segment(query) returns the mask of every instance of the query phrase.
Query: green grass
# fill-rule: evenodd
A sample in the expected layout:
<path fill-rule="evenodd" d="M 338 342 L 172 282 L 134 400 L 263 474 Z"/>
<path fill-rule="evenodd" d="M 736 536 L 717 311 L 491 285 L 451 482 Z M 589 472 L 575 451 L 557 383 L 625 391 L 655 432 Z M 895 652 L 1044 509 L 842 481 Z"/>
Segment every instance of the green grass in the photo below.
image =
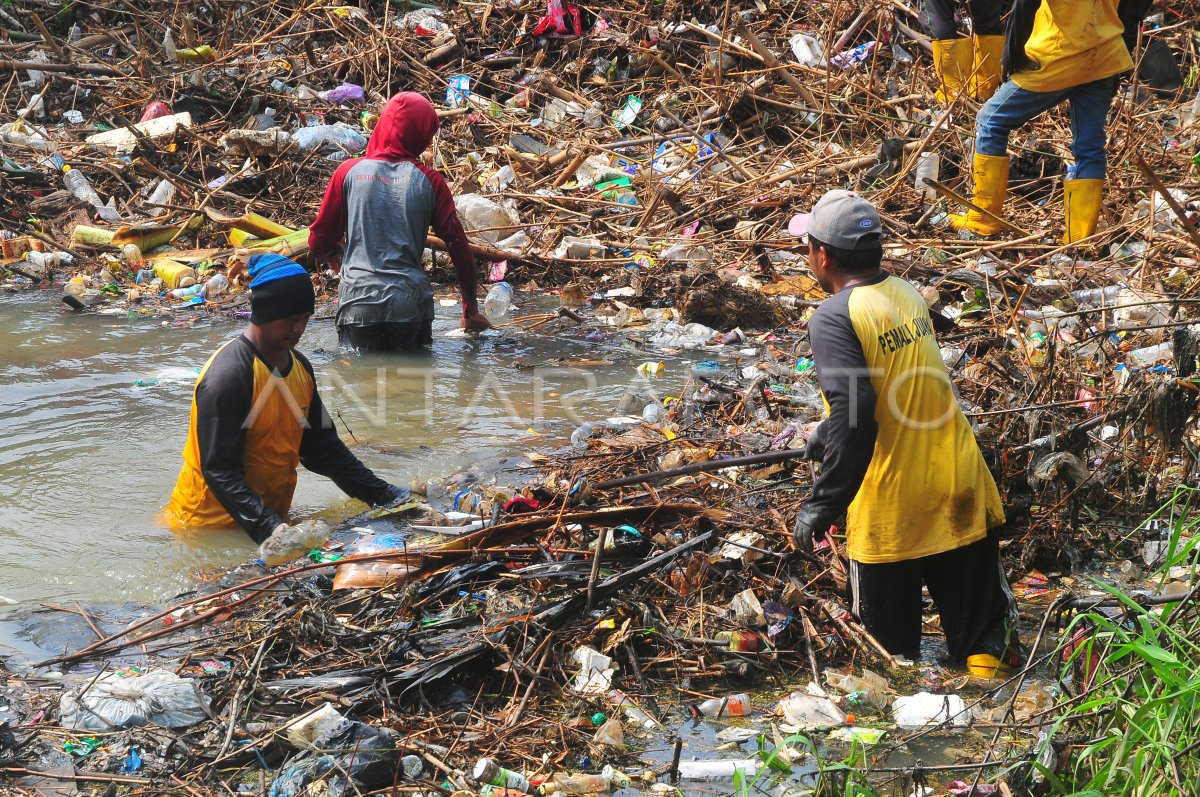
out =
<path fill-rule="evenodd" d="M 1145 607 L 1111 585 L 1094 582 L 1116 601 L 1119 611 L 1089 611 L 1075 616 L 1061 637 L 1065 642 L 1080 628 L 1089 637 L 1063 664 L 1063 680 L 1074 679 L 1073 697 L 1052 724 L 1051 734 L 1061 755 L 1057 773 L 1035 764 L 1056 795 L 1152 795 L 1166 797 L 1194 794 L 1200 779 L 1200 605 L 1190 598 L 1156 607 Z M 1171 566 L 1196 564 L 1199 537 L 1191 536 L 1200 522 L 1191 510 L 1200 493 L 1192 488 L 1182 488 L 1158 515 L 1172 519 L 1170 547 L 1166 561 L 1154 581 L 1161 587 Z"/>

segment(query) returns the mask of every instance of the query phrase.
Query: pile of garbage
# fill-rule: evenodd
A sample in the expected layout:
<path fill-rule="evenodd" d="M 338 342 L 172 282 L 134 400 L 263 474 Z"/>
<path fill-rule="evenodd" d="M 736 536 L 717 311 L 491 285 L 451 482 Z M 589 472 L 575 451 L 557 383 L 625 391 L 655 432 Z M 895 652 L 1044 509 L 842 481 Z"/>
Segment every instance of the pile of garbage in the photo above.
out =
<path fill-rule="evenodd" d="M 237 314 L 245 311 L 245 258 L 269 250 L 307 261 L 307 228 L 336 164 L 363 151 L 379 108 L 398 89 L 418 90 L 435 100 L 443 127 L 429 157 L 449 178 L 490 292 L 485 306 L 511 335 L 563 334 L 629 340 L 648 357 L 638 370 L 644 392 L 626 417 L 596 418 L 497 483 L 458 483 L 442 498 L 359 517 L 310 550 L 311 563 L 240 567 L 215 586 L 24 675 L 1 672 L 0 769 L 40 791 L 137 787 L 201 794 L 341 795 L 374 790 L 495 794 L 778 789 L 780 793 L 842 793 L 851 785 L 916 794 L 1028 793 L 1057 762 L 1049 716 L 1073 695 L 1055 659 L 1041 654 L 1005 684 L 980 684 L 926 662 L 916 666 L 885 653 L 847 611 L 838 536 L 808 560 L 791 551 L 790 522 L 811 483 L 802 430 L 822 412 L 802 322 L 822 296 L 786 225 L 829 187 L 855 186 L 879 206 L 887 227 L 888 267 L 918 285 L 929 304 L 945 360 L 1006 500 L 1005 550 L 1031 651 L 1068 611 L 1096 604 L 1079 572 L 1099 559 L 1118 563 L 1113 581 L 1141 585 L 1168 554 L 1165 531 L 1142 521 L 1194 475 L 1199 346 L 1193 309 L 1199 251 L 1195 182 L 1200 99 L 1164 78 L 1124 84 L 1108 134 L 1112 156 L 1102 232 L 1086 249 L 1060 246 L 1059 182 L 1070 136 L 1062 116 L 1051 114 L 1014 136 L 1014 193 L 1005 217 L 1028 235 L 968 241 L 935 224 L 951 208 L 917 181 L 917 172 L 955 186 L 971 148 L 972 106 L 938 107 L 928 41 L 904 6 L 644 4 L 596 10 L 568 3 L 460 5 L 152 2 L 136 7 L 72 6 L 50 18 L 0 6 L 2 66 L 18 80 L 0 102 L 0 286 L 12 292 L 52 287 L 75 312 Z M 1182 74 L 1196 74 L 1196 3 L 1178 2 L 1144 23 L 1143 40 L 1165 44 Z M 694 355 L 683 391 L 663 396 L 655 380 Z M 1193 572 L 1168 570 L 1156 598 L 1190 594 Z M 336 295 L 336 275 L 309 262 L 324 297 Z M 452 280 L 432 237 L 428 267 Z"/>

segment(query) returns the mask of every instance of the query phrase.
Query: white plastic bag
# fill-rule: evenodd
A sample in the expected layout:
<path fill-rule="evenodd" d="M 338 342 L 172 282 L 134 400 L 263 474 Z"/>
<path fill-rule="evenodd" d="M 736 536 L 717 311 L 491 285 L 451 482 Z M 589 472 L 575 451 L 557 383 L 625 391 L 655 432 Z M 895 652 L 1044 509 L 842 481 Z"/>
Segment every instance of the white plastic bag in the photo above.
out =
<path fill-rule="evenodd" d="M 514 229 L 520 226 L 520 219 L 514 211 L 503 205 L 479 194 L 463 194 L 455 197 L 454 201 L 458 215 L 466 231 L 491 244 L 495 244 L 501 240 L 511 237 Z"/>
<path fill-rule="evenodd" d="M 156 670 L 128 677 L 115 672 L 104 675 L 95 681 L 63 695 L 60 702 L 60 723 L 63 727 L 87 731 L 106 731 L 155 724 L 173 728 L 184 728 L 195 724 L 207 717 L 207 699 L 201 694 L 194 681 L 165 670 Z"/>
<path fill-rule="evenodd" d="M 896 698 L 892 706 L 894 722 L 902 728 L 919 728 L 926 725 L 948 723 L 956 728 L 968 726 L 970 718 L 963 700 L 959 695 L 936 695 L 926 692 L 920 692 L 914 695 Z"/>

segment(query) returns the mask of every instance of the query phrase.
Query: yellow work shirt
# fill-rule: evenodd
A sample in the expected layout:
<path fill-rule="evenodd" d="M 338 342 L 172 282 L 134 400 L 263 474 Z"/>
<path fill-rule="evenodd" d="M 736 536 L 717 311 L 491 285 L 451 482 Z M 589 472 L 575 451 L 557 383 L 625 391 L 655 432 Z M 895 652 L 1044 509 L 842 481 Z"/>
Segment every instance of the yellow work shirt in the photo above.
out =
<path fill-rule="evenodd" d="M 984 538 L 989 528 L 1005 521 L 1000 496 L 968 422 L 960 408 L 938 346 L 925 300 L 908 282 L 884 273 L 880 278 L 842 290 L 821 305 L 808 323 L 818 379 L 831 414 L 820 430 L 825 460 L 810 503 L 824 519 L 846 510 L 849 557 L 866 565 L 909 560 L 960 548 Z"/>
<path fill-rule="evenodd" d="M 1022 89 L 1038 92 L 1053 92 L 1120 74 L 1133 68 L 1132 60 L 1122 38 L 1124 28 L 1118 16 L 1116 0 L 1042 0 L 1036 13 L 1033 30 L 1024 48 L 1027 56 L 1037 67 L 1014 73 L 1011 79 Z"/>

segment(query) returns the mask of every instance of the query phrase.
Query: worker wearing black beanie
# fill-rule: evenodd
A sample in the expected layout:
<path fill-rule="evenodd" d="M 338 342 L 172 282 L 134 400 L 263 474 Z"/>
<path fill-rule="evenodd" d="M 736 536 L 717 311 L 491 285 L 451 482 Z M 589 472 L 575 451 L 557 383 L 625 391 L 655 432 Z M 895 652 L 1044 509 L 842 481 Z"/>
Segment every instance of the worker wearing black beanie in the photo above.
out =
<path fill-rule="evenodd" d="M 176 528 L 241 526 L 255 542 L 263 542 L 276 533 L 287 538 L 288 515 L 296 486 L 298 465 L 332 479 L 344 492 L 375 507 L 408 499 L 408 491 L 382 480 L 360 462 L 340 439 L 317 391 L 314 371 L 308 360 L 295 349 L 314 310 L 315 295 L 307 270 L 284 256 L 269 254 L 250 259 L 251 324 L 240 336 L 217 351 L 201 371 L 194 393 L 189 434 L 183 453 L 184 464 L 164 516 L 169 525 Z"/>
<path fill-rule="evenodd" d="M 261 325 L 283 318 L 313 313 L 315 308 L 315 296 L 309 274 L 301 265 L 281 255 L 275 254 L 261 254 L 251 258 L 247 264 L 251 281 L 249 285 L 251 292 L 251 323 Z"/>

